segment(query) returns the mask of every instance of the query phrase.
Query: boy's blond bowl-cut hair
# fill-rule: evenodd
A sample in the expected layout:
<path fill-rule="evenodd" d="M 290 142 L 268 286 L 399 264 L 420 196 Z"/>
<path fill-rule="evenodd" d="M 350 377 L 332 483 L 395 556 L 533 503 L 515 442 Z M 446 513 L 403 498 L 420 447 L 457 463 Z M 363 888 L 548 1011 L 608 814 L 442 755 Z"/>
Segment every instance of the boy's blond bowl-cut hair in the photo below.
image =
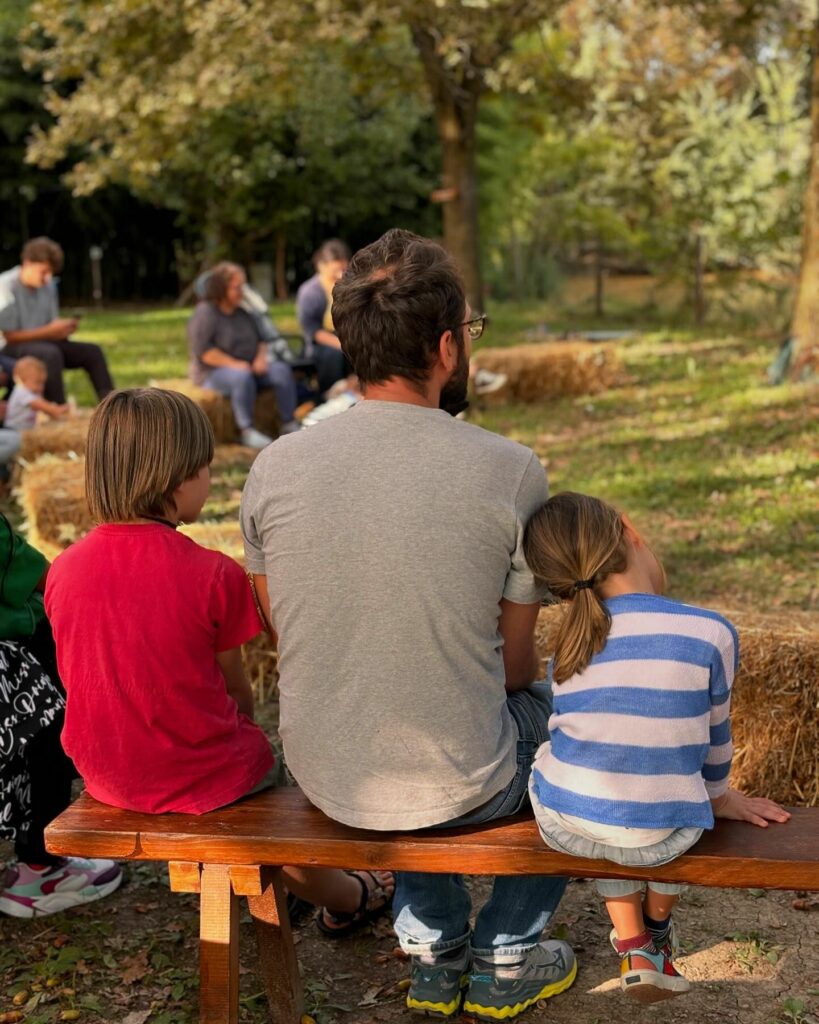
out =
<path fill-rule="evenodd" d="M 142 517 L 172 517 L 175 510 L 173 493 L 180 484 L 193 477 L 212 461 L 214 450 L 213 432 L 204 412 L 192 401 L 181 393 L 153 388 L 136 388 L 112 392 L 98 406 L 91 418 L 87 443 L 85 476 L 86 494 L 93 521 L 101 523 L 130 521 Z"/>

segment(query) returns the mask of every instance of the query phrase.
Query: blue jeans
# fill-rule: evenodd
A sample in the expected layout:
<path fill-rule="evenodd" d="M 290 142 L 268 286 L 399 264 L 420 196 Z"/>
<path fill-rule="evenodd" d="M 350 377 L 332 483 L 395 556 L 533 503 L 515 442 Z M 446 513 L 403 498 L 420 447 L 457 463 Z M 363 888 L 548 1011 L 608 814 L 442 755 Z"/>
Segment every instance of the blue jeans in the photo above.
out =
<path fill-rule="evenodd" d="M 478 914 L 470 942 L 474 955 L 497 964 L 519 962 L 539 940 L 562 897 L 567 881 L 564 877 L 537 876 L 496 876 L 490 897 Z M 402 949 L 410 955 L 431 955 L 457 949 L 470 941 L 469 919 L 471 900 L 461 875 L 397 872 L 393 904 L 396 930 Z M 518 727 L 517 768 L 513 779 L 504 789 L 478 808 L 454 820 L 435 827 L 451 827 L 482 823 L 515 814 L 528 802 L 528 783 L 531 766 L 538 747 L 549 738 L 547 725 L 552 709 L 551 687 L 544 683 L 538 683 L 529 688 L 508 695 L 507 706 Z"/>
<path fill-rule="evenodd" d="M 218 367 L 208 371 L 204 382 L 204 386 L 229 397 L 237 426 L 241 431 L 253 425 L 255 399 L 258 391 L 270 388 L 275 390 L 277 406 L 283 424 L 293 421 L 297 400 L 296 386 L 292 370 L 286 363 L 276 361 L 270 364 L 265 374 L 256 376 L 250 369 L 245 370 L 228 367 Z"/>

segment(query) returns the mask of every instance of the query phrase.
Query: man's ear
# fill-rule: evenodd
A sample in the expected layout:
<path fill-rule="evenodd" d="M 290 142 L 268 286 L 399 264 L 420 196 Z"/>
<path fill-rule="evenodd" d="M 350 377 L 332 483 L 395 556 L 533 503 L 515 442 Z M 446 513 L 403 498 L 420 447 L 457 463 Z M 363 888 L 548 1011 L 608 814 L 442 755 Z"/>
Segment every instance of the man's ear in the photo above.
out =
<path fill-rule="evenodd" d="M 445 370 L 450 374 L 457 367 L 459 354 L 456 342 L 452 330 L 447 330 L 442 333 L 439 340 L 438 352 L 440 363 Z"/>

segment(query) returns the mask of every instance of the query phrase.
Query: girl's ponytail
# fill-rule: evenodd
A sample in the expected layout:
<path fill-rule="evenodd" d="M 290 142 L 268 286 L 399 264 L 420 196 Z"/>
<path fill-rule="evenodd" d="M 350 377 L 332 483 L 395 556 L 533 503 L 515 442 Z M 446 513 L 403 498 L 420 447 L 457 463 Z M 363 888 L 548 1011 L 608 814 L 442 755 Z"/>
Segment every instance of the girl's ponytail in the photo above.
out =
<path fill-rule="evenodd" d="M 553 668 L 553 680 L 557 684 L 584 670 L 594 654 L 603 649 L 611 627 L 611 618 L 599 595 L 599 587 L 608 575 L 625 571 L 627 554 L 622 517 L 615 509 L 596 498 L 571 492 L 563 492 L 550 499 L 533 515 L 526 528 L 524 539 L 524 552 L 527 563 L 538 581 L 547 585 L 552 594 L 569 604 L 558 630 Z"/>

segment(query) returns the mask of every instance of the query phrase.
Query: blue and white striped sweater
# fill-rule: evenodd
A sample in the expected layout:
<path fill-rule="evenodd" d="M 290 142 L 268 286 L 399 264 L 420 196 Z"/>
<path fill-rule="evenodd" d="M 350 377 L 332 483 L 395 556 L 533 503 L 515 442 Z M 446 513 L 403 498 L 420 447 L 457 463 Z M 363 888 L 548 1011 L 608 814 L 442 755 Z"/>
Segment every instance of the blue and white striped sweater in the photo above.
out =
<path fill-rule="evenodd" d="M 612 617 L 612 630 L 604 648 L 581 673 L 554 687 L 554 711 L 549 723 L 551 742 L 541 747 L 534 762 L 531 788 L 537 814 L 538 803 L 559 813 L 609 825 L 638 828 L 714 827 L 710 799 L 726 791 L 731 762 L 730 691 L 738 665 L 738 639 L 734 626 L 718 614 L 653 595 L 637 594 L 614 597 L 606 602 Z"/>

